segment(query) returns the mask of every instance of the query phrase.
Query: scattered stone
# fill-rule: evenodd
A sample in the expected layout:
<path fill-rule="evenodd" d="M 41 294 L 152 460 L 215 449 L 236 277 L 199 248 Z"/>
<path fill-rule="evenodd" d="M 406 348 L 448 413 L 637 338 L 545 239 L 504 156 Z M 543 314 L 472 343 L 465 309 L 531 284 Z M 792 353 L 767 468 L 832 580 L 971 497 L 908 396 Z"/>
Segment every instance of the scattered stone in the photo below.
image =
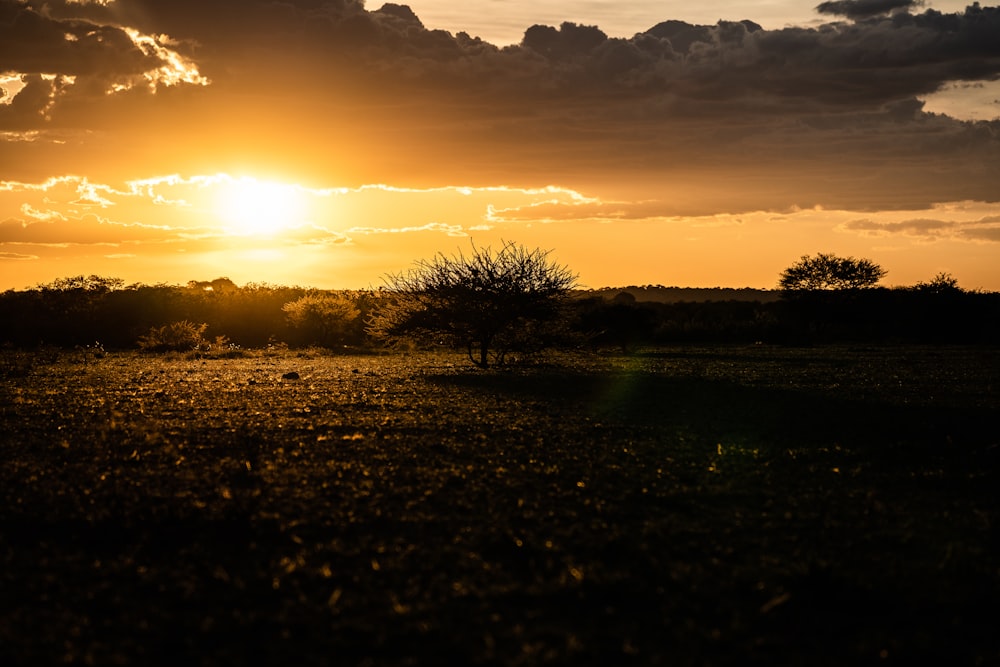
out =
<path fill-rule="evenodd" d="M 282 378 L 286 380 L 299 380 L 300 376 L 298 372 L 292 371 L 286 373 L 282 375 Z"/>

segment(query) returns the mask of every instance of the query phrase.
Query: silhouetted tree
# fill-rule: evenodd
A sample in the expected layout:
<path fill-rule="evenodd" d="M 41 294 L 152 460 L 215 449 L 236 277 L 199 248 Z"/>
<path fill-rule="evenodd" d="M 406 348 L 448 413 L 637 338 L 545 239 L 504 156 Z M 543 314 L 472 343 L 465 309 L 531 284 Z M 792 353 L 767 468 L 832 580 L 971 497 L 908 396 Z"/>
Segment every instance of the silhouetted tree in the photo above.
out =
<path fill-rule="evenodd" d="M 950 273 L 940 272 L 929 282 L 920 282 L 915 285 L 914 289 L 919 292 L 937 294 L 956 294 L 964 291 L 958 285 L 957 279 L 953 277 Z"/>
<path fill-rule="evenodd" d="M 44 291 L 57 291 L 68 292 L 72 291 L 94 293 L 104 293 L 125 288 L 125 283 L 123 279 L 114 277 L 104 277 L 93 274 L 89 276 L 80 275 L 56 279 L 50 283 L 37 285 L 37 289 Z"/>
<path fill-rule="evenodd" d="M 449 343 L 465 349 L 474 365 L 484 368 L 503 361 L 508 351 L 544 345 L 547 326 L 560 319 L 563 303 L 576 282 L 576 276 L 567 268 L 549 260 L 549 251 L 528 249 L 506 241 L 498 252 L 473 246 L 470 256 L 459 253 L 450 257 L 439 253 L 433 259 L 420 261 L 408 272 L 387 276 L 382 290 L 383 302 L 370 321 L 368 331 L 378 338 L 389 341 L 411 339 Z"/>
<path fill-rule="evenodd" d="M 110 277 L 77 275 L 58 279 L 46 284 L 39 284 L 34 291 L 38 307 L 31 317 L 38 325 L 39 340 L 60 345 L 84 345 L 93 343 L 100 339 L 104 324 L 101 312 L 109 298 L 125 290 L 124 279 Z"/>
<path fill-rule="evenodd" d="M 887 272 L 882 267 L 868 259 L 857 259 L 853 257 L 841 257 L 826 253 L 819 253 L 815 256 L 802 256 L 799 261 L 784 270 L 780 276 L 778 287 L 785 292 L 856 289 L 874 286 Z"/>
<path fill-rule="evenodd" d="M 221 292 L 235 291 L 240 288 L 228 277 L 221 277 L 210 281 L 202 281 L 192 280 L 188 282 L 187 287 L 190 289 Z"/>

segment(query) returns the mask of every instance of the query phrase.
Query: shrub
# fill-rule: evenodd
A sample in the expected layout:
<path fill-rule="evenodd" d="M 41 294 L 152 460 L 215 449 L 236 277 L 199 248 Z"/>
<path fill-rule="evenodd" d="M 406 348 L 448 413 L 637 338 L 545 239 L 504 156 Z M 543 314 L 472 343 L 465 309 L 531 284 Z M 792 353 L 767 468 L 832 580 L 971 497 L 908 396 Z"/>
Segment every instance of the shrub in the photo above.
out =
<path fill-rule="evenodd" d="M 505 242 L 498 252 L 474 247 L 469 257 L 460 253 L 449 257 L 440 253 L 431 260 L 420 261 L 408 272 L 387 276 L 380 306 L 369 323 L 369 331 L 373 336 L 392 342 L 409 340 L 440 341 L 465 349 L 472 363 L 482 368 L 503 363 L 507 352 L 533 350 L 548 345 L 563 313 L 563 306 L 577 278 L 569 269 L 550 260 L 549 252 Z"/>
<path fill-rule="evenodd" d="M 210 345 L 203 335 L 209 326 L 205 323 L 197 324 L 184 320 L 158 327 L 154 327 L 137 341 L 141 350 L 152 352 L 185 351 L 208 349 Z"/>
<path fill-rule="evenodd" d="M 356 300 L 343 293 L 310 292 L 296 300 L 286 303 L 282 308 L 289 323 L 297 333 L 302 343 L 332 347 L 359 342 L 363 333 L 360 309 L 357 307 Z"/>

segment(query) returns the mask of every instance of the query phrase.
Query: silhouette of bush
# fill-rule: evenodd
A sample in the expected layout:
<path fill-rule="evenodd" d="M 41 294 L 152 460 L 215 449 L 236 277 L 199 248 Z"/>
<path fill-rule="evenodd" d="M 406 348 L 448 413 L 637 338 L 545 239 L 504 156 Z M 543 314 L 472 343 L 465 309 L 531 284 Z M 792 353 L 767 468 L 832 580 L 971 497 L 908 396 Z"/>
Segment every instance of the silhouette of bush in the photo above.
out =
<path fill-rule="evenodd" d="M 379 307 L 369 322 L 368 332 L 377 338 L 392 343 L 409 340 L 448 344 L 465 349 L 472 364 L 482 368 L 504 363 L 507 354 L 514 351 L 533 351 L 550 344 L 565 321 L 563 306 L 577 278 L 567 267 L 556 264 L 549 259 L 549 252 L 506 242 L 498 251 L 473 247 L 470 255 L 458 254 L 451 256 L 440 254 L 429 260 L 421 260 L 409 272 L 386 276 Z"/>
<path fill-rule="evenodd" d="M 286 303 L 282 308 L 287 320 L 296 333 L 297 343 L 306 345 L 314 344 L 326 347 L 334 347 L 361 343 L 364 334 L 361 312 L 356 300 L 345 293 L 336 293 L 312 291 L 293 301 Z"/>
<path fill-rule="evenodd" d="M 207 323 L 197 324 L 185 320 L 153 328 L 138 340 L 138 347 L 144 351 L 155 352 L 175 351 L 179 352 L 206 349 L 210 347 L 209 341 L 205 339 L 204 334 L 208 327 Z"/>
<path fill-rule="evenodd" d="M 918 282 L 913 288 L 919 292 L 935 294 L 957 294 L 964 291 L 958 285 L 957 279 L 949 273 L 943 272 L 939 272 L 930 282 Z"/>

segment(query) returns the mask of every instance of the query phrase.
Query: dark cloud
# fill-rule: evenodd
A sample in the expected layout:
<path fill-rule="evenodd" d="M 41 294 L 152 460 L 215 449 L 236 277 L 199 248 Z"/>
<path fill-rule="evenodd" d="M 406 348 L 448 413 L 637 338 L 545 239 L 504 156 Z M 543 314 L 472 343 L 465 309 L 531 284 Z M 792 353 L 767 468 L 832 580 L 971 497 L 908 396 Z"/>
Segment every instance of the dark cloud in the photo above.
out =
<path fill-rule="evenodd" d="M 109 4 L 0 0 L 0 70 L 23 73 L 28 84 L 0 113 L 0 130 L 79 131 L 79 145 L 63 140 L 59 147 L 19 146 L 67 169 L 86 163 L 95 146 L 119 156 L 119 163 L 150 163 L 152 169 L 209 173 L 246 163 L 267 163 L 280 170 L 320 168 L 330 178 L 348 174 L 359 181 L 429 184 L 446 168 L 476 183 L 516 178 L 556 182 L 579 177 L 597 183 L 609 172 L 644 182 L 662 183 L 714 174 L 752 184 L 758 193 L 771 193 L 794 182 L 802 206 L 858 201 L 916 207 L 929 197 L 995 199 L 1000 166 L 1000 134 L 995 123 L 968 124 L 926 113 L 918 99 L 951 82 L 994 79 L 1000 75 L 1000 8 L 974 5 L 959 13 L 910 13 L 916 3 L 870 0 L 822 5 L 860 20 L 768 31 L 750 20 L 703 25 L 666 20 L 629 39 L 611 38 L 594 25 L 530 26 L 520 44 L 499 48 L 467 34 L 428 29 L 407 5 L 389 3 L 370 11 L 359 0 L 119 0 Z M 138 48 L 125 29 L 167 37 L 164 45 L 192 63 L 212 83 L 106 94 L 115 82 L 136 80 L 167 64 L 156 50 Z"/>
<path fill-rule="evenodd" d="M 977 220 L 967 221 L 950 221 L 926 218 L 919 218 L 893 222 L 864 219 L 847 222 L 841 227 L 845 230 L 859 232 L 865 235 L 874 236 L 900 235 L 928 240 L 947 238 L 996 242 L 1000 241 L 1000 219 L 996 216 L 987 216 Z"/>
<path fill-rule="evenodd" d="M 77 76 L 99 76 L 109 81 L 117 77 L 139 74 L 160 64 L 137 47 L 123 30 L 114 26 L 94 24 L 80 19 L 56 19 L 25 5 L 5 1 L 0 6 L 0 71 Z"/>
<path fill-rule="evenodd" d="M 994 227 L 992 228 L 974 229 L 976 228 L 962 230 L 961 235 L 969 240 L 989 242 L 1000 242 L 1000 227 Z"/>
<path fill-rule="evenodd" d="M 915 219 L 898 222 L 888 222 L 863 219 L 845 223 L 844 228 L 848 230 L 874 233 L 879 234 L 902 234 L 916 236 L 937 236 L 956 227 L 957 223 L 931 219 Z"/>
<path fill-rule="evenodd" d="M 919 0 L 832 0 L 822 3 L 816 7 L 816 11 L 823 14 L 827 14 L 845 16 L 852 19 L 861 19 L 886 14 L 897 10 L 915 8 L 923 6 L 923 2 Z"/>
<path fill-rule="evenodd" d="M 578 57 L 592 52 L 608 40 L 608 36 L 595 26 L 581 26 L 565 21 L 558 30 L 550 26 L 540 25 L 534 25 L 525 32 L 522 42 L 522 46 L 553 60 L 557 60 L 569 57 Z"/>
<path fill-rule="evenodd" d="M 408 6 L 389 3 L 367 12 L 362 3 L 305 1 L 283 3 L 225 0 L 178 0 L 168 3 L 149 0 L 119 0 L 109 6 L 45 3 L 46 13 L 19 5 L 0 49 L 0 70 L 117 76 L 141 73 L 156 64 L 154 57 L 137 49 L 120 28 L 128 25 L 148 34 L 169 34 L 182 54 L 203 65 L 208 78 L 245 77 L 282 68 L 315 68 L 326 62 L 324 76 L 333 86 L 348 80 L 365 82 L 370 87 L 406 84 L 437 85 L 451 93 L 476 96 L 493 91 L 508 97 L 540 90 L 572 95 L 583 92 L 670 94 L 685 98 L 731 100 L 768 94 L 782 104 L 786 99 L 857 105 L 878 104 L 935 90 L 947 81 L 1000 76 L 1000 9 L 972 6 L 963 14 L 902 14 L 858 23 L 768 31 L 752 21 L 724 22 L 709 26 L 667 20 L 630 39 L 611 39 L 597 27 L 564 23 L 557 28 L 538 24 L 527 29 L 520 45 L 499 49 L 467 35 L 427 29 Z M 903 0 L 858 0 L 849 6 L 868 7 L 912 7 Z M 77 41 L 67 42 L 64 35 L 72 33 Z"/>

